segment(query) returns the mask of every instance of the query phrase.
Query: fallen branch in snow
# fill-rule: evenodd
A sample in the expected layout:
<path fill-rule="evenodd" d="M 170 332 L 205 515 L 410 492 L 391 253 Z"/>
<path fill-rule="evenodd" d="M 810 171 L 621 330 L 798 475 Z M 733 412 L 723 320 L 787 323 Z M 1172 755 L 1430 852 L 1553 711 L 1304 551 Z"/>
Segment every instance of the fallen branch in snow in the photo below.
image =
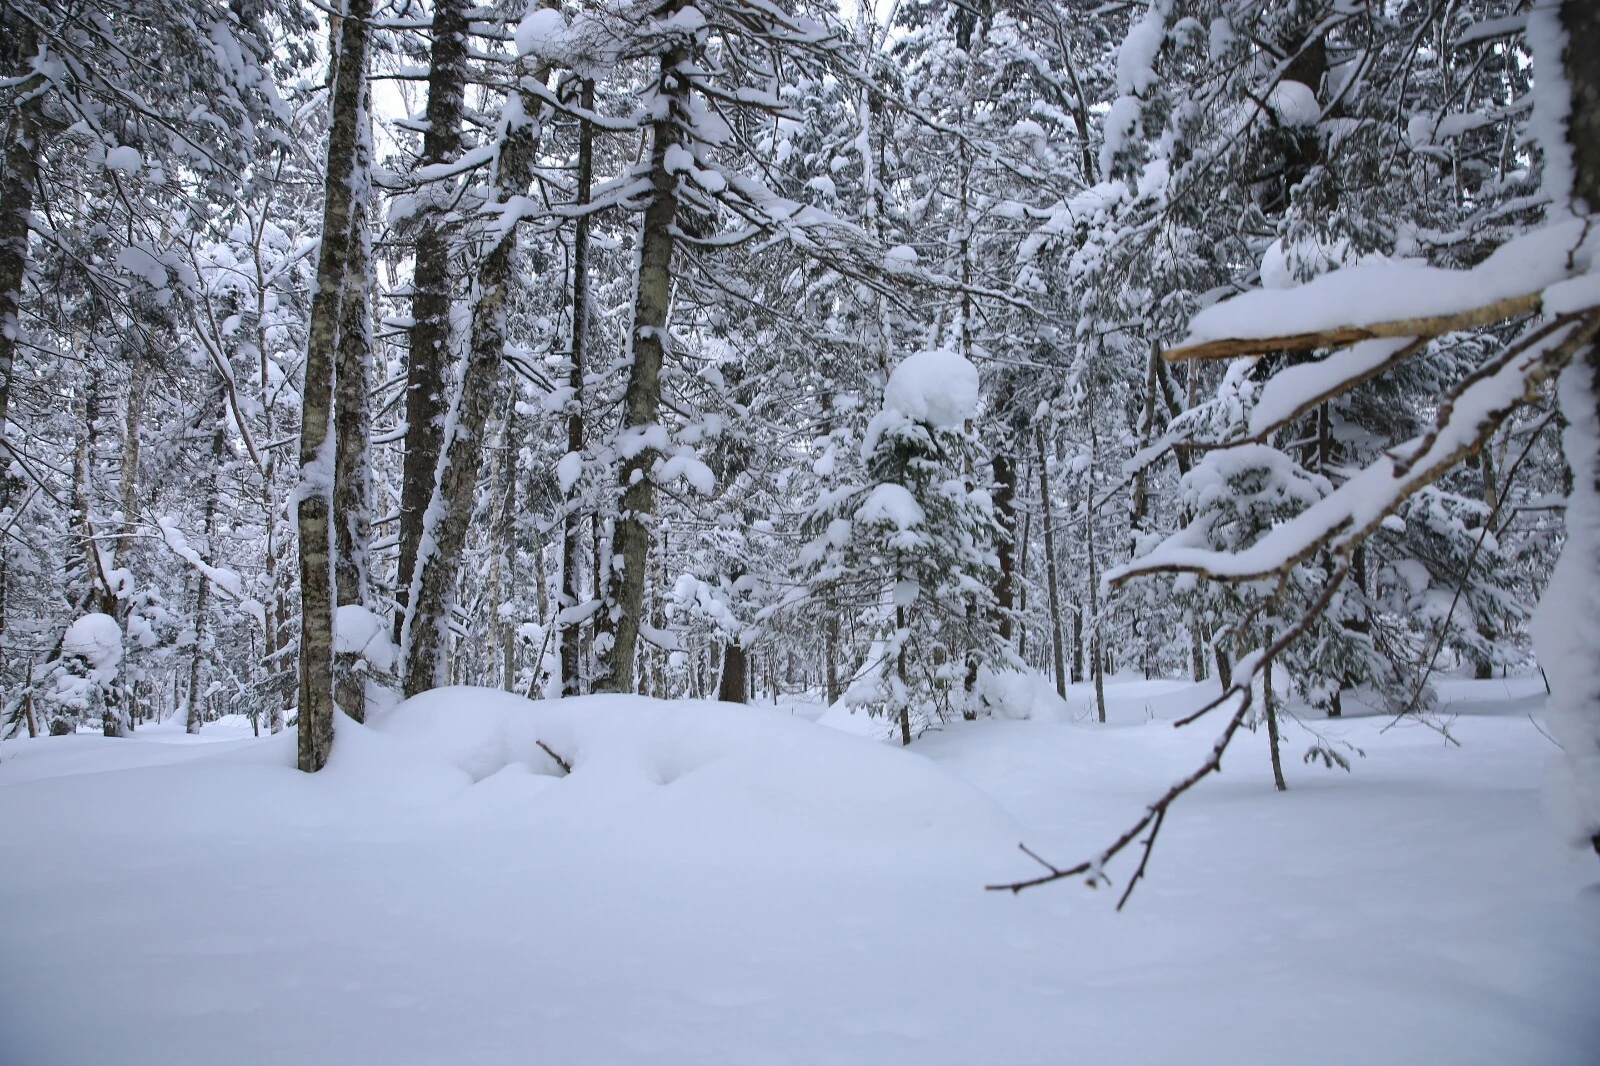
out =
<path fill-rule="evenodd" d="M 565 774 L 570 774 L 572 771 L 572 766 L 570 762 L 562 757 L 553 750 L 543 740 L 536 740 L 535 742 L 539 748 L 545 752 L 550 758 L 558 764 Z"/>

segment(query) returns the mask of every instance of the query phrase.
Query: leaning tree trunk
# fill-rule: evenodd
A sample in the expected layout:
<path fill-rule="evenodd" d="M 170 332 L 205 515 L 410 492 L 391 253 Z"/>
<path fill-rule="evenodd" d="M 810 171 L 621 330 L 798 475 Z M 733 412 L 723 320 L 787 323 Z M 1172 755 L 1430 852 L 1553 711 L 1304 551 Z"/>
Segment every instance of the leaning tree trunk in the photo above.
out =
<path fill-rule="evenodd" d="M 300 554 L 301 614 L 298 725 L 298 766 L 305 772 L 320 770 L 328 760 L 334 733 L 333 618 L 335 589 L 331 554 L 333 542 L 330 514 L 333 492 L 336 440 L 333 420 L 338 332 L 348 267 L 368 45 L 371 0 L 345 0 L 331 101 L 322 236 L 309 326 L 302 395 L 300 454 L 301 482 L 297 512 Z"/>
<path fill-rule="evenodd" d="M 447 396 L 452 281 L 450 245 L 437 200 L 443 199 L 444 183 L 435 181 L 418 191 L 425 202 L 417 222 L 406 391 L 406 427 L 400 505 L 396 594 L 400 608 L 394 626 L 395 641 L 405 650 L 409 597 L 415 582 L 427 514 L 436 494 L 436 477 L 442 449 Z M 417 161 L 418 170 L 451 162 L 460 152 L 466 75 L 468 6 L 463 0 L 435 0 L 430 68 L 422 152 Z"/>
<path fill-rule="evenodd" d="M 677 68 L 687 60 L 687 50 L 675 46 L 661 57 L 658 94 L 665 107 L 653 124 L 649 177 L 653 192 L 642 222 L 640 258 L 630 345 L 633 356 L 624 400 L 623 429 L 624 444 L 658 422 L 661 396 L 661 370 L 664 356 L 678 198 L 676 177 L 668 167 L 668 150 L 679 146 L 679 131 L 689 125 L 689 82 Z M 621 560 L 620 569 L 612 567 L 607 600 L 598 616 L 598 628 L 612 638 L 605 650 L 596 689 L 614 692 L 631 692 L 648 568 L 655 489 L 650 473 L 659 453 L 651 447 L 639 447 L 620 467 L 621 508 L 613 537 L 613 555 Z"/>
<path fill-rule="evenodd" d="M 444 683 L 444 655 L 449 632 L 449 593 L 455 588 L 472 512 L 485 435 L 500 379 L 506 335 L 505 308 L 507 294 L 515 280 L 514 259 L 518 229 L 513 225 L 500 235 L 479 266 L 472 316 L 471 346 L 464 367 L 460 394 L 445 438 L 437 476 L 438 497 L 427 525 L 429 546 L 419 553 L 408 599 L 405 630 L 406 696 L 415 695 Z M 495 200 L 502 204 L 523 193 L 532 180 L 539 135 L 538 119 L 526 109 L 534 106 L 531 97 L 518 93 L 508 98 L 505 108 L 505 127 L 495 182 Z"/>

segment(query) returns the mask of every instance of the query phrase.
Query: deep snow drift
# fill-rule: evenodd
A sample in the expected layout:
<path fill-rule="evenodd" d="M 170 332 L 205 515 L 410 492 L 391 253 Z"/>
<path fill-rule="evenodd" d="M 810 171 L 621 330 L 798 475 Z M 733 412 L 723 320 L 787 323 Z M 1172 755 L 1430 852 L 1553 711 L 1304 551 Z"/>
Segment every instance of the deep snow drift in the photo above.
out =
<path fill-rule="evenodd" d="M 1176 808 L 1129 911 L 1114 915 L 1111 895 L 1068 883 L 1015 896 L 982 892 L 984 882 L 1031 871 L 1018 839 L 1063 862 L 1082 858 L 1195 759 L 1212 738 L 1204 725 L 1174 732 L 1166 722 L 1210 691 L 1168 681 L 1112 685 L 1112 725 L 991 720 L 953 726 L 902 750 L 806 721 L 796 710 L 600 697 L 535 704 L 488 690 L 443 690 L 396 709 L 366 728 L 342 721 L 332 763 L 314 778 L 292 770 L 292 736 L 259 740 L 210 725 L 198 740 L 161 727 L 125 741 L 85 735 L 8 743 L 0 753 L 0 1061 L 9 1066 L 337 1064 L 1035 1064 L 1592 1063 L 1600 1041 L 1600 901 L 1594 857 L 1562 850 L 1539 812 L 1538 777 L 1554 749 L 1530 719 L 1537 682 L 1447 683 L 1460 749 L 1426 728 L 1373 718 L 1326 723 L 1326 731 L 1365 750 L 1351 774 L 1300 766 L 1306 731 L 1286 730 L 1291 792 L 1272 793 L 1263 735 L 1245 736 L 1216 778 Z M 574 766 L 567 777 L 539 742 Z"/>

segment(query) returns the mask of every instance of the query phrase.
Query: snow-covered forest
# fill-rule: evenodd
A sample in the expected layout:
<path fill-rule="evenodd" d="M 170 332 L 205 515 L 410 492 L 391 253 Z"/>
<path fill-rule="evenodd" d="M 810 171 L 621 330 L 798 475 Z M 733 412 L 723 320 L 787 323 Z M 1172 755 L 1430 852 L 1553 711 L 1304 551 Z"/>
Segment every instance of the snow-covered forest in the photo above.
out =
<path fill-rule="evenodd" d="M 1596 1053 L 1600 866 L 1600 174 L 1600 5 L 1587 0 L 313 0 L 0 0 L 0 928 L 0 1033 L 18 1034 L 19 1066 L 101 1062 L 928 1062 L 1572 1062 Z M 1223 1024 L 1230 981 L 1269 1017 L 1248 1035 Z"/>

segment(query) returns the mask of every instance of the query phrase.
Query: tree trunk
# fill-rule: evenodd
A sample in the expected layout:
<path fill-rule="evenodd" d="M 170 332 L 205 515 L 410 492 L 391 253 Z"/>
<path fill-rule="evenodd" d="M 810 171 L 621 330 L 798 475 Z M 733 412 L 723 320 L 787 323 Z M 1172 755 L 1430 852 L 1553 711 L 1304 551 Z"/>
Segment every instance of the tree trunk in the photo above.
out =
<path fill-rule="evenodd" d="M 450 366 L 450 312 L 453 292 L 450 244 L 441 219 L 445 188 L 437 183 L 417 191 L 425 205 L 419 211 L 412 293 L 412 317 L 407 374 L 405 450 L 402 473 L 396 591 L 399 610 L 395 620 L 395 642 L 407 653 L 406 624 L 412 613 L 409 607 L 429 508 L 435 498 L 447 400 L 446 389 Z M 435 0 L 423 147 L 416 164 L 419 170 L 453 161 L 460 152 L 467 50 L 467 6 L 464 0 Z M 411 693 L 410 670 L 407 665 L 407 692 Z M 435 668 L 436 660 L 428 661 L 427 670 Z"/>
<path fill-rule="evenodd" d="M 190 663 L 186 732 L 192 734 L 200 732 L 203 720 L 198 696 L 201 679 L 201 668 L 205 657 L 206 617 L 209 605 L 209 579 L 202 573 L 198 575 L 194 624 L 195 641 Z M 220 489 L 220 473 L 227 451 L 224 419 L 219 419 L 213 435 L 211 454 L 211 467 L 203 520 L 204 554 L 214 565 L 216 561 L 215 546 L 215 531 Z"/>
<path fill-rule="evenodd" d="M 717 699 L 724 702 L 745 703 L 748 685 L 746 651 L 737 641 L 730 641 L 725 645 L 722 660 L 722 668 Z"/>
<path fill-rule="evenodd" d="M 1067 676 L 1064 651 L 1057 557 L 1055 547 L 1053 513 L 1043 430 L 1037 427 L 1035 435 L 1038 455 L 1039 481 L 1043 522 L 1043 537 L 1051 626 L 1052 647 L 1056 689 L 1059 697 L 1065 699 Z"/>
<path fill-rule="evenodd" d="M 899 643 L 896 667 L 901 689 L 899 703 L 899 724 L 903 746 L 908 746 L 912 741 L 909 718 L 909 703 L 905 695 L 909 691 L 906 619 L 905 607 L 896 605 L 897 639 Z M 897 585 L 900 578 L 897 572 Z"/>
<path fill-rule="evenodd" d="M 1600 849 L 1600 780 L 1600 651 L 1589 637 L 1600 622 L 1600 515 L 1600 344 L 1591 343 L 1563 373 L 1558 392 L 1567 424 L 1562 444 L 1573 476 L 1567 511 L 1567 538 L 1536 620 L 1535 643 L 1548 677 L 1550 692 L 1545 719 L 1564 752 L 1565 767 L 1571 775 L 1572 815 L 1597 854 Z M 1558 17 L 1567 39 L 1562 61 L 1572 100 L 1565 134 L 1572 165 L 1571 209 L 1592 222 L 1600 212 L 1600 62 L 1600 8 L 1590 0 L 1562 0 Z"/>
<path fill-rule="evenodd" d="M 1002 533 L 997 545 L 998 573 L 994 594 L 996 603 L 996 630 L 1002 643 L 1009 649 L 1013 638 L 1015 602 L 1015 543 L 1017 526 L 1015 509 L 1016 467 L 1008 455 L 997 452 L 991 462 L 992 477 L 995 485 L 994 503 Z"/>
<path fill-rule="evenodd" d="M 300 446 L 301 491 L 297 509 L 300 554 L 301 624 L 299 679 L 298 766 L 311 773 L 324 767 L 332 747 L 335 709 L 332 664 L 334 591 L 332 560 L 333 533 L 330 520 L 336 451 L 332 407 L 336 390 L 337 335 L 348 265 L 366 65 L 370 0 L 345 0 L 331 103 L 322 234 L 305 360 Z"/>
<path fill-rule="evenodd" d="M 472 313 L 471 347 L 462 374 L 461 390 L 445 437 L 437 474 L 438 494 L 427 525 L 431 546 L 418 553 L 408 602 L 405 643 L 405 694 L 410 697 L 443 683 L 443 655 L 449 631 L 449 595 L 455 588 L 472 512 L 485 435 L 501 374 L 506 334 L 505 307 L 507 295 L 515 280 L 513 259 L 519 234 L 514 226 L 502 234 L 480 264 Z M 505 106 L 505 127 L 494 185 L 494 199 L 502 204 L 523 193 L 532 180 L 540 130 L 532 98 L 519 92 L 509 97 Z"/>
<path fill-rule="evenodd" d="M 336 448 L 332 511 L 334 527 L 333 561 L 336 605 L 368 606 L 369 454 L 370 421 L 367 406 L 372 352 L 370 240 L 367 223 L 367 179 L 370 163 L 368 93 L 363 92 L 363 115 L 358 123 L 357 180 L 351 209 L 350 232 L 340 310 L 334 415 Z M 335 654 L 335 704 L 356 722 L 365 721 L 367 667 L 357 652 Z"/>
<path fill-rule="evenodd" d="M 571 390 L 567 419 L 567 453 L 580 462 L 585 443 L 584 402 L 585 351 L 589 332 L 589 264 L 590 216 L 585 212 L 578 217 L 574 228 L 573 253 L 571 348 L 568 385 Z M 578 509 L 578 483 L 576 479 L 565 494 L 562 531 L 561 583 L 558 620 L 560 628 L 561 696 L 577 696 L 581 690 L 581 625 L 570 615 L 579 607 L 578 562 L 580 555 L 580 515 Z M 593 180 L 593 125 L 585 119 L 579 125 L 576 197 L 580 210 L 590 203 Z M 594 81 L 583 81 L 580 102 L 586 113 L 594 107 Z"/>
<path fill-rule="evenodd" d="M 676 46 L 661 57 L 658 94 L 663 106 L 660 117 L 653 122 L 649 175 L 653 192 L 641 226 L 640 255 L 631 337 L 632 360 L 624 402 L 622 445 L 625 452 L 637 448 L 623 463 L 620 476 L 621 506 L 613 536 L 613 555 L 621 560 L 621 570 L 612 569 L 606 603 L 597 617 L 600 629 L 611 637 L 595 687 L 612 692 L 631 692 L 648 567 L 655 494 L 650 472 L 659 453 L 642 440 L 646 429 L 658 423 L 661 392 L 660 375 L 664 356 L 678 198 L 677 180 L 668 167 L 668 149 L 679 146 L 679 130 L 690 126 L 689 83 L 676 69 L 688 59 L 686 50 Z M 664 15 L 679 9 L 676 1 Z"/>
<path fill-rule="evenodd" d="M 1273 688 L 1273 659 L 1267 658 L 1264 667 L 1263 692 L 1263 703 L 1269 739 L 1271 764 L 1276 789 L 1281 792 L 1287 790 L 1281 763 L 1278 725 L 1275 694 Z M 1264 640 L 1264 645 L 1270 645 L 1273 639 L 1270 631 Z"/>
<path fill-rule="evenodd" d="M 0 173 L 0 438 L 4 440 L 17 346 L 23 337 L 20 310 L 28 257 L 33 192 L 38 182 L 39 134 L 43 92 L 34 93 L 20 106 L 10 110 L 11 120 L 5 127 L 3 169 Z M 0 77 L 25 78 L 31 74 L 31 61 L 39 51 L 35 27 L 8 6 L 0 16 Z M 0 469 L 0 514 L 9 509 L 14 480 L 9 473 L 9 455 Z M 19 84 L 12 91 L 23 96 L 38 87 Z"/>

